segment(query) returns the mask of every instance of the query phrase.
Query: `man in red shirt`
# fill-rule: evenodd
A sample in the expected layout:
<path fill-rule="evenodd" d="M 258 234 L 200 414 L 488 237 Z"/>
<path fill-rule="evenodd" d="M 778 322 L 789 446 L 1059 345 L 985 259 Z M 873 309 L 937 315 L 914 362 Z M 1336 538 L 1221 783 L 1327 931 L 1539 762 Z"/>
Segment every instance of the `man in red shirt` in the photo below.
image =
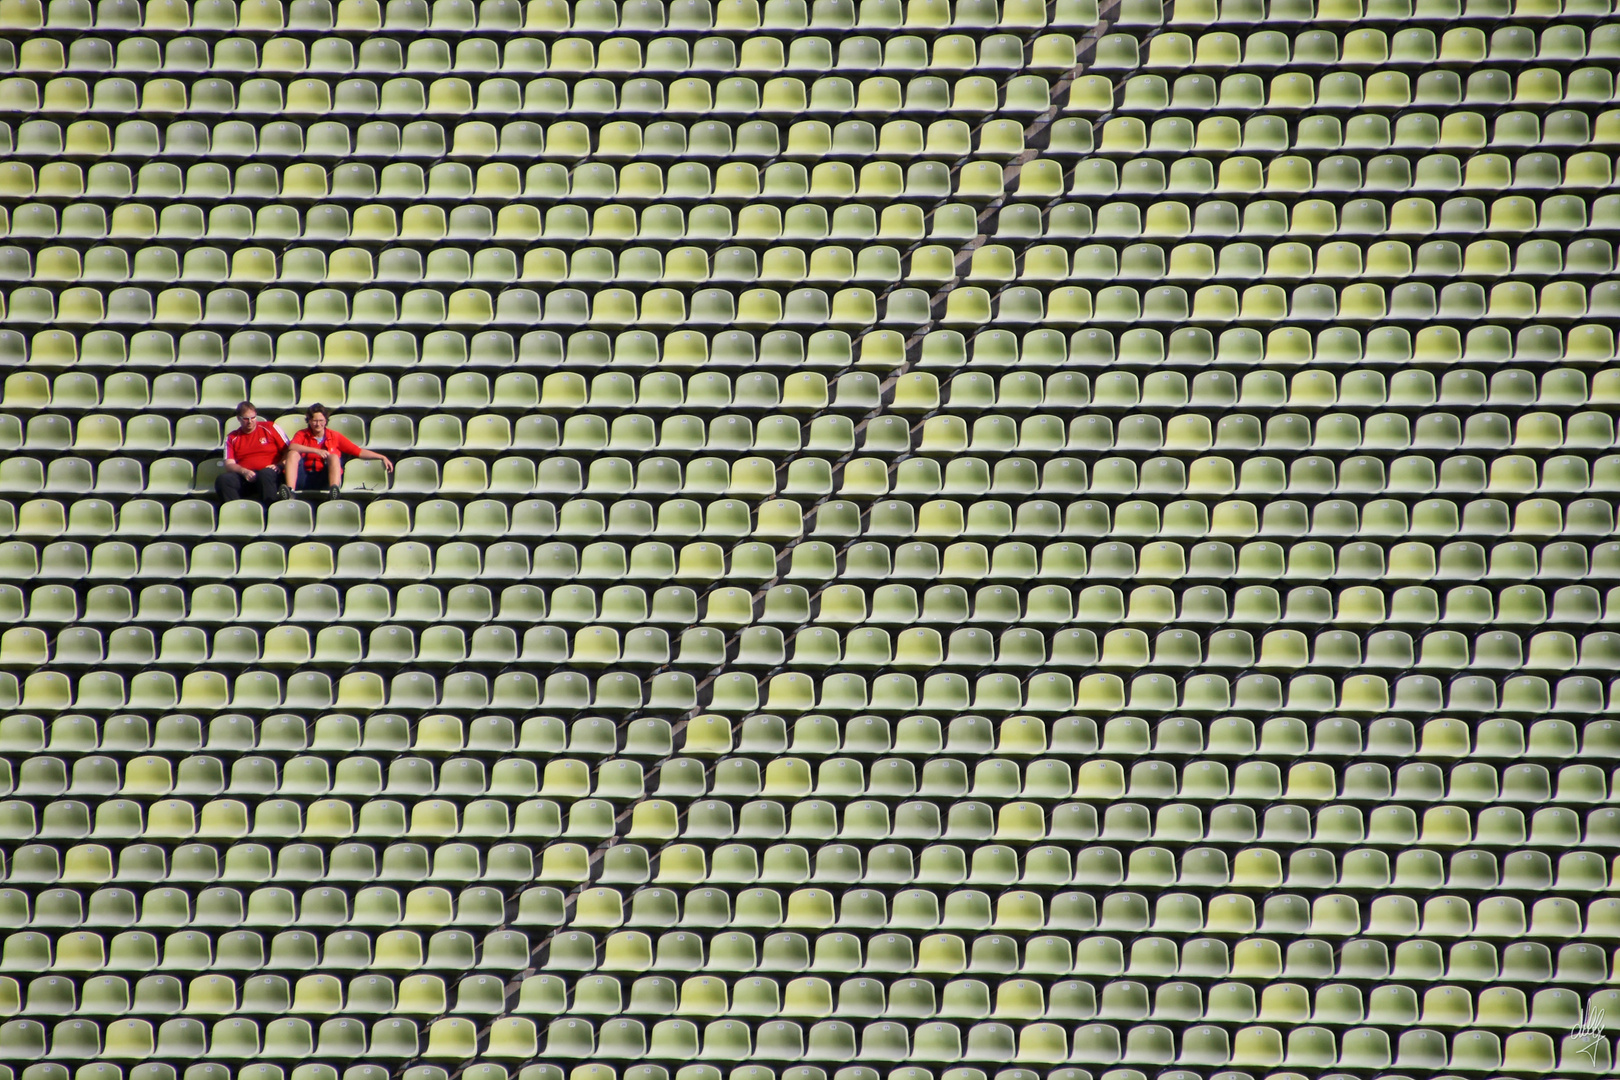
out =
<path fill-rule="evenodd" d="M 340 433 L 328 429 L 328 411 L 319 403 L 306 409 L 306 428 L 295 433 L 286 448 L 283 468 L 286 478 L 284 492 L 301 488 L 325 488 L 329 494 L 336 496 L 342 480 L 342 459 L 346 456 L 360 459 L 381 461 L 385 470 L 391 473 L 394 467 L 391 460 L 382 454 L 362 448 Z"/>
<path fill-rule="evenodd" d="M 285 434 L 273 423 L 258 420 L 254 404 L 243 400 L 235 410 L 239 426 L 226 435 L 224 450 L 224 470 L 215 480 L 215 491 L 222 502 L 253 497 L 264 503 L 280 498 L 290 497 L 285 486 L 280 486 L 282 473 L 279 462 L 288 444 Z"/>

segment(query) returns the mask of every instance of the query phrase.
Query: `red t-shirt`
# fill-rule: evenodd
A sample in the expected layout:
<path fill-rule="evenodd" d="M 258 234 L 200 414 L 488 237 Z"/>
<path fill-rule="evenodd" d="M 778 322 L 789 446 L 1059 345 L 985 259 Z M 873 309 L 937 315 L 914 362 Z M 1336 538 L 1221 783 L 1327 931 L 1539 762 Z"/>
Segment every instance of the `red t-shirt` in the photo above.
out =
<path fill-rule="evenodd" d="M 289 442 L 277 425 L 259 419 L 247 433 L 234 428 L 226 437 L 224 455 L 226 461 L 233 461 L 244 468 L 256 471 L 274 465 L 281 452 Z"/>
<path fill-rule="evenodd" d="M 356 456 L 361 452 L 361 448 L 339 432 L 328 429 L 319 440 L 305 428 L 295 433 L 291 440 L 292 445 L 316 448 L 338 453 L 343 456 L 350 457 Z M 318 470 L 325 467 L 325 460 L 306 455 L 302 457 L 303 465 L 306 470 Z"/>

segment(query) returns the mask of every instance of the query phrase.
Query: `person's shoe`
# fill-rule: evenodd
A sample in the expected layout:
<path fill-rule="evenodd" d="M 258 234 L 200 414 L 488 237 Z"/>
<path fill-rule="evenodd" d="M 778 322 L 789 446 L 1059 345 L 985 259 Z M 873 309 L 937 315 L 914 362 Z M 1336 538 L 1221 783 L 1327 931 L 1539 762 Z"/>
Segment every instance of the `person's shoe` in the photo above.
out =
<path fill-rule="evenodd" d="M 331 485 L 325 490 L 329 498 L 337 498 L 340 493 L 340 488 L 336 485 Z"/>
<path fill-rule="evenodd" d="M 291 488 L 284 484 L 278 487 L 275 498 L 279 501 L 288 501 L 293 499 L 294 493 Z"/>

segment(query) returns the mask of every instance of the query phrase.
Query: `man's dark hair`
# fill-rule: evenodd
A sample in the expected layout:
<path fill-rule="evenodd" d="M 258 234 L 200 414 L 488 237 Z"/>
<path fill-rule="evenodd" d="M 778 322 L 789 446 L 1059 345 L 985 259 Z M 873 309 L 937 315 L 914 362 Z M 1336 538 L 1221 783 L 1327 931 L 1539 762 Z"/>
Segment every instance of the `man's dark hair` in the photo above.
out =
<path fill-rule="evenodd" d="M 319 403 L 314 403 L 306 409 L 305 416 L 306 423 L 310 422 L 315 414 L 319 413 L 330 420 L 330 415 L 325 406 Z"/>
<path fill-rule="evenodd" d="M 235 415 L 240 418 L 245 410 L 253 410 L 257 412 L 256 408 L 251 401 L 244 400 L 237 405 L 235 411 Z"/>

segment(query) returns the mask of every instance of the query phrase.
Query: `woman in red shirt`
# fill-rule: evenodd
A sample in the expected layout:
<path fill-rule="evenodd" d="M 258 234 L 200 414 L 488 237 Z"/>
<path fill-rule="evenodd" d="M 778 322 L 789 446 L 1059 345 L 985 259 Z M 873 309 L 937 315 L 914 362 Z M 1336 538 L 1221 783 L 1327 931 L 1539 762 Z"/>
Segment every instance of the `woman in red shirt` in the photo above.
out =
<path fill-rule="evenodd" d="M 342 481 L 342 459 L 346 456 L 367 460 L 381 460 L 386 471 L 393 472 L 393 462 L 382 454 L 362 448 L 339 432 L 328 430 L 328 414 L 324 406 L 315 403 L 305 411 L 306 428 L 295 433 L 287 446 L 284 462 L 286 489 L 289 493 L 303 487 L 325 487 L 329 494 L 336 496 Z"/>

